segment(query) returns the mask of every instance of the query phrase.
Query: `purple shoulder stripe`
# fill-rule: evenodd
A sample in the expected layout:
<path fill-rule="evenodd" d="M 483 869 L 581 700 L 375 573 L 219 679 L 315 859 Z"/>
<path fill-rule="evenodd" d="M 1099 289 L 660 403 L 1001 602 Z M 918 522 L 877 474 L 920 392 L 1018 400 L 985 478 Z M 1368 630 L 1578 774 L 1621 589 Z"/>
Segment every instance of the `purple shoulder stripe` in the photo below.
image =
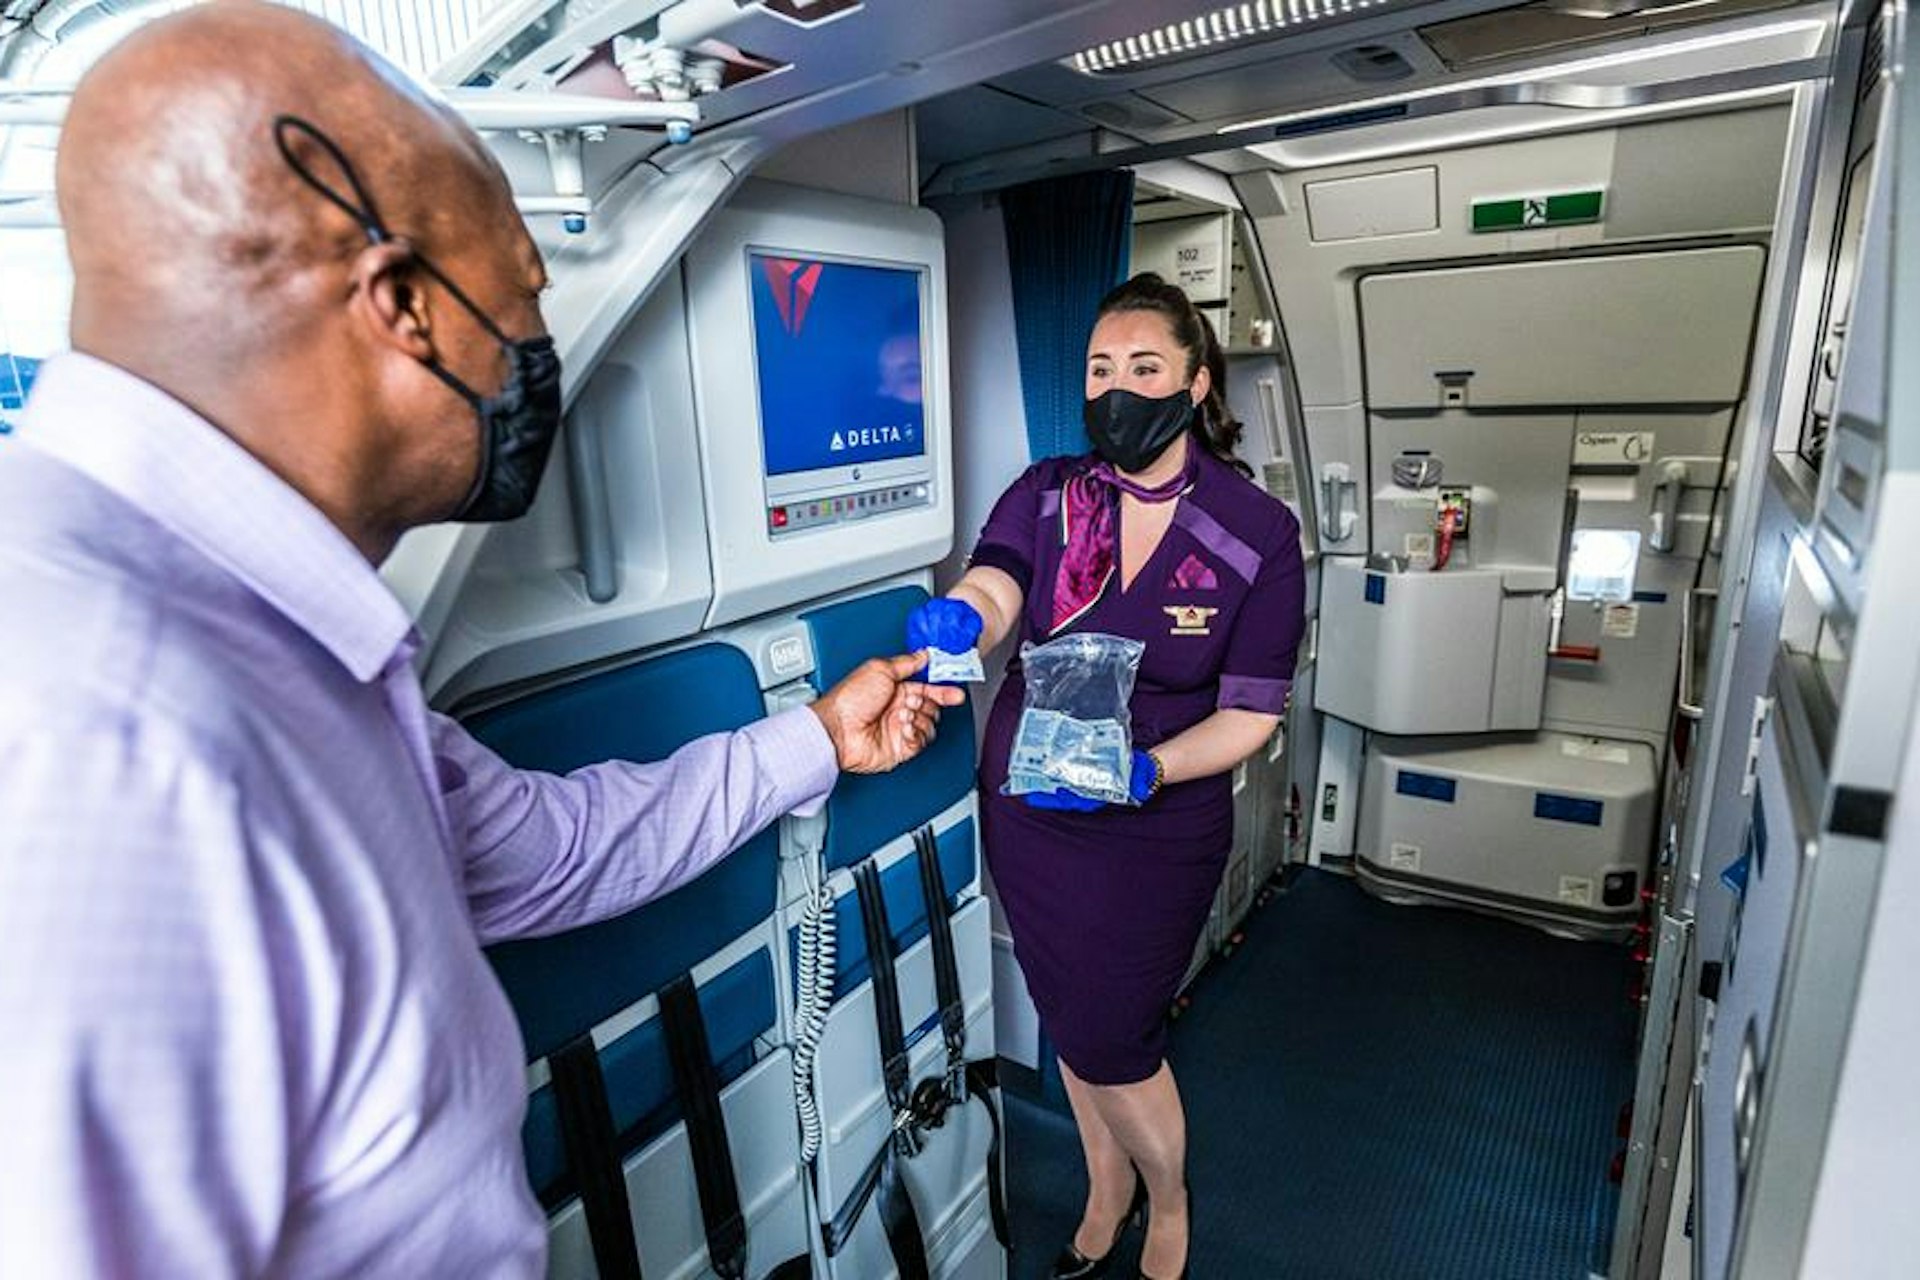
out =
<path fill-rule="evenodd" d="M 1246 583 L 1252 584 L 1263 560 L 1258 552 L 1224 527 L 1209 514 L 1190 501 L 1182 501 L 1174 513 L 1174 523 L 1184 528 Z"/>
<path fill-rule="evenodd" d="M 1218 709 L 1237 709 L 1266 714 L 1279 715 L 1283 713 L 1292 681 L 1285 679 L 1224 675 L 1220 678 L 1217 705 Z"/>

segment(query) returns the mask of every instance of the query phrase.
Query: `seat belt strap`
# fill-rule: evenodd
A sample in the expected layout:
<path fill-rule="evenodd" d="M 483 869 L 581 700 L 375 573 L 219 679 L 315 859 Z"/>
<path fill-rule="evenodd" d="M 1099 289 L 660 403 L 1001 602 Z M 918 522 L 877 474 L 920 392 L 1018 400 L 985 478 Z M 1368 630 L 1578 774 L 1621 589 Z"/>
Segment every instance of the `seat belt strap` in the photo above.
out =
<path fill-rule="evenodd" d="M 1001 1119 L 994 1093 L 998 1086 L 996 1061 L 991 1058 L 969 1063 L 966 1058 L 965 1009 L 948 909 L 948 898 L 939 861 L 937 839 L 930 825 L 917 832 L 914 837 L 935 972 L 936 994 L 948 1056 L 947 1094 L 952 1105 L 978 1099 L 989 1116 L 990 1138 L 987 1160 L 989 1204 L 997 1239 L 1005 1248 L 1009 1243 L 1001 1145 Z"/>
<path fill-rule="evenodd" d="M 947 1054 L 947 1088 L 953 1101 L 965 1100 L 965 1009 L 948 912 L 948 899 L 935 836 L 930 824 L 915 833 L 914 842 L 919 868 L 923 902 L 927 918 L 940 1021 Z"/>
<path fill-rule="evenodd" d="M 877 1196 L 884 1230 L 900 1280 L 930 1280 L 930 1268 L 923 1235 L 909 1190 L 902 1177 L 903 1158 L 895 1145 L 890 1143 L 885 1146 L 878 1179 Z"/>
<path fill-rule="evenodd" d="M 599 1280 L 642 1280 L 623 1169 L 597 1052 L 590 1033 L 581 1035 L 547 1057 L 568 1167 L 581 1200 Z"/>
<path fill-rule="evenodd" d="M 905 1042 L 891 934 L 878 870 L 871 858 L 855 867 L 854 874 L 872 977 L 877 1039 L 886 1093 L 893 1116 L 892 1144 L 905 1156 L 917 1153 L 920 1139 L 903 1120 L 911 1115 L 910 1067 Z"/>
<path fill-rule="evenodd" d="M 899 1158 L 893 1142 L 881 1143 L 836 1216 L 821 1225 L 826 1256 L 835 1258 L 851 1240 L 868 1203 L 878 1198 L 884 1233 L 900 1280 L 929 1280 L 930 1271 L 923 1238 L 911 1197 L 899 1174 Z"/>
<path fill-rule="evenodd" d="M 667 1047 L 686 1128 L 711 1269 L 722 1280 L 744 1280 L 747 1264 L 747 1234 L 710 1047 L 695 985 L 689 972 L 674 979 L 657 992 Z"/>
<path fill-rule="evenodd" d="M 967 1063 L 965 1071 L 970 1097 L 982 1105 L 989 1118 L 990 1138 L 986 1161 L 990 1211 L 996 1238 L 1003 1248 L 1011 1248 L 1003 1167 L 1002 1136 L 1002 1121 L 996 1095 L 999 1085 L 996 1058 L 987 1058 Z"/>
<path fill-rule="evenodd" d="M 901 1016 L 891 932 L 877 867 L 870 858 L 853 869 L 872 978 L 876 1034 L 892 1125 L 889 1135 L 872 1158 L 837 1216 L 822 1226 L 826 1255 L 835 1257 L 850 1239 L 869 1200 L 878 1199 L 884 1232 L 900 1280 L 929 1280 L 929 1269 L 924 1240 L 908 1188 L 900 1174 L 900 1159 L 918 1152 L 921 1141 L 914 1124 L 909 1065 Z"/>
<path fill-rule="evenodd" d="M 811 1257 L 805 1252 L 784 1261 L 770 1271 L 764 1280 L 810 1280 L 813 1275 Z"/>

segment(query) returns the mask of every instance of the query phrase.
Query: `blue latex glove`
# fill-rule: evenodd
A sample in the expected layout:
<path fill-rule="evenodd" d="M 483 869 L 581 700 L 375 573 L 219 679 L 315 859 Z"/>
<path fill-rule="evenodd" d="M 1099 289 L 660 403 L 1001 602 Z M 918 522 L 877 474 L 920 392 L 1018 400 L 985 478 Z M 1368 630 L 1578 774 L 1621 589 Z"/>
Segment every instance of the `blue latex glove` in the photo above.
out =
<path fill-rule="evenodd" d="M 1053 791 L 1028 793 L 1022 797 L 1030 807 L 1047 810 L 1085 812 L 1104 807 L 1110 802 L 1089 798 L 1064 787 Z M 1134 750 L 1128 791 L 1135 805 L 1143 804 L 1151 795 L 1156 769 L 1152 759 L 1145 750 Z"/>
<path fill-rule="evenodd" d="M 1153 784 L 1158 771 L 1148 751 L 1137 749 L 1133 752 L 1129 788 L 1130 797 L 1135 805 L 1144 804 L 1153 793 Z"/>
<path fill-rule="evenodd" d="M 961 600 L 934 598 L 919 606 L 910 613 L 906 622 L 906 641 L 909 652 L 918 652 L 927 648 L 937 648 L 949 654 L 963 654 L 975 647 L 983 628 L 983 619 L 972 606 Z"/>
<path fill-rule="evenodd" d="M 1086 812 L 1106 807 L 1108 802 L 1084 796 L 1065 788 L 1059 788 L 1049 792 L 1028 792 L 1021 797 L 1028 806 L 1038 809 L 1074 812 Z"/>

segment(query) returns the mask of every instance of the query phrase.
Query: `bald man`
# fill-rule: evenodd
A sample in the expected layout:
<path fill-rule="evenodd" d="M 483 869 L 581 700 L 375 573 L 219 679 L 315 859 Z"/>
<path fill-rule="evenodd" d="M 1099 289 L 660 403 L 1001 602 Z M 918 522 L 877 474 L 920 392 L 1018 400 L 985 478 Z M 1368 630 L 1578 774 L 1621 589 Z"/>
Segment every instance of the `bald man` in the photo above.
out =
<path fill-rule="evenodd" d="M 220 2 L 153 23 L 108 54 L 76 91 L 59 152 L 58 191 L 75 271 L 71 353 L 46 364 L 16 436 L 0 450 L 0 1028 L 0 1277 L 537 1276 L 546 1236 L 520 1161 L 524 1076 L 516 1023 L 479 947 L 605 919 L 683 883 L 783 813 L 822 801 L 839 769 L 883 770 L 917 750 L 957 694 L 908 682 L 916 657 L 870 663 L 815 704 L 691 746 L 658 766 L 602 765 L 563 778 L 514 771 L 426 706 L 410 667 L 418 639 L 374 569 L 405 529 L 427 521 L 510 517 L 530 501 L 558 419 L 558 368 L 537 306 L 545 275 L 500 170 L 475 135 L 334 29 L 283 8 Z"/>

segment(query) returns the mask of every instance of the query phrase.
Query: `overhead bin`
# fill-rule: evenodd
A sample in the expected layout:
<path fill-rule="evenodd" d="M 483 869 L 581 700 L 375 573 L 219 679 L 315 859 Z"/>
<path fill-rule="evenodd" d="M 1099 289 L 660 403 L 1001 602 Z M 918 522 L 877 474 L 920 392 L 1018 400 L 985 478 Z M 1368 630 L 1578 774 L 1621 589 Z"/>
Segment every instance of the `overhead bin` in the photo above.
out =
<path fill-rule="evenodd" d="M 1369 276 L 1360 283 L 1368 405 L 1373 412 L 1615 405 L 1723 404 L 1739 400 L 1744 386 L 1753 308 L 1765 259 L 1759 246 L 1736 246 L 1489 265 Z"/>

